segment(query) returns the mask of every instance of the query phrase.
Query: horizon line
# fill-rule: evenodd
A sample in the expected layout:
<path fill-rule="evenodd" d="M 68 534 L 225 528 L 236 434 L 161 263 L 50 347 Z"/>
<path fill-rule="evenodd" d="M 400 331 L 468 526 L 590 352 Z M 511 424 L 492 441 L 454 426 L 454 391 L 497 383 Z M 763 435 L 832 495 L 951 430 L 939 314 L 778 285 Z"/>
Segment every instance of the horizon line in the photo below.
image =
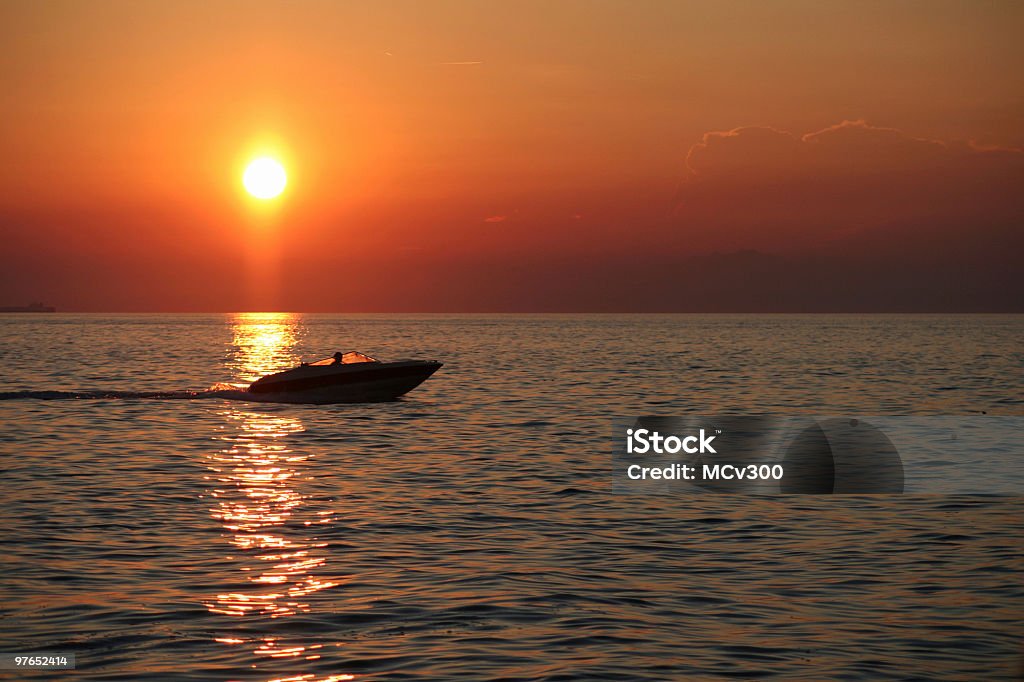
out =
<path fill-rule="evenodd" d="M 58 310 L 51 312 L 13 311 L 0 313 L 0 315 L 38 317 L 67 314 L 85 314 L 90 315 L 113 314 L 164 315 L 224 315 L 257 314 L 324 315 L 942 315 L 1024 315 L 1024 309 L 967 310 L 961 309 L 939 310 L 826 310 L 715 310 L 711 311 L 691 310 L 656 310 L 648 311 L 626 310 L 605 310 L 601 311 L 587 310 L 479 310 L 445 311 L 401 310 L 390 311 L 326 310 L 143 310 L 136 309 L 122 310 Z"/>

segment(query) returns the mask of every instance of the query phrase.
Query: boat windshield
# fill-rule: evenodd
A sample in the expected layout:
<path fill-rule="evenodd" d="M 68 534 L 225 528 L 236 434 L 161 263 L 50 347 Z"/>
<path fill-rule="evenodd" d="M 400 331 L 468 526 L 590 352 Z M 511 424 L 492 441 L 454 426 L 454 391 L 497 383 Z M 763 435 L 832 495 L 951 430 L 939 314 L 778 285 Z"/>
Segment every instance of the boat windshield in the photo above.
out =
<path fill-rule="evenodd" d="M 353 351 L 342 354 L 341 364 L 347 364 L 366 363 L 379 362 L 375 359 L 362 353 Z M 335 364 L 335 358 L 329 357 L 308 364 L 315 366 L 322 366 Z"/>

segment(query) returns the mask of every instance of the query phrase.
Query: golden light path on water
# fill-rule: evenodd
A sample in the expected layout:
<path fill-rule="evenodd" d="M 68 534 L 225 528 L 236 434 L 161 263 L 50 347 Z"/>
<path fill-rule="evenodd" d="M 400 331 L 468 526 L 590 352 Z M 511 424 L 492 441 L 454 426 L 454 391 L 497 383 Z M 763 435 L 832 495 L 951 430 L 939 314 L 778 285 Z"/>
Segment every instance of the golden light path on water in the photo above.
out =
<path fill-rule="evenodd" d="M 301 487 L 309 479 L 304 470 L 311 456 L 294 452 L 288 447 L 288 437 L 305 430 L 300 420 L 295 417 L 232 406 L 222 412 L 226 424 L 217 439 L 222 446 L 208 456 L 210 514 L 222 524 L 227 545 L 234 551 L 227 558 L 244 564 L 239 568 L 252 588 L 217 594 L 215 599 L 204 604 L 211 612 L 249 620 L 277 619 L 311 612 L 308 596 L 341 584 L 336 580 L 321 577 L 327 561 L 326 544 L 315 538 L 315 526 L 334 521 L 334 511 L 311 511 Z M 293 366 L 299 362 L 294 350 L 299 338 L 299 321 L 295 315 L 276 313 L 272 314 L 239 314 L 233 318 L 230 367 L 237 382 L 245 384 L 267 373 Z M 232 646 L 250 646 L 258 660 L 316 661 L 324 644 L 301 645 L 274 637 L 245 638 L 224 636 L 215 641 Z M 351 674 L 323 676 L 308 673 L 275 678 L 270 682 L 332 682 L 355 679 Z"/>

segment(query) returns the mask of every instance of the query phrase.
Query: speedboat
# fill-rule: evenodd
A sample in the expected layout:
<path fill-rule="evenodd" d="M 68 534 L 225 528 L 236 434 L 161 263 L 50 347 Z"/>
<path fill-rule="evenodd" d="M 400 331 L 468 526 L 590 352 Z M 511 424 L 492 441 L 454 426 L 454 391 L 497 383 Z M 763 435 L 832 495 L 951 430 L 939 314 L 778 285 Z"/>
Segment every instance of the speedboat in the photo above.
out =
<path fill-rule="evenodd" d="M 387 401 L 396 399 L 418 386 L 442 366 L 441 362 L 430 360 L 406 360 L 391 362 L 382 362 L 360 352 L 353 351 L 345 353 L 337 353 L 332 357 L 309 363 L 303 363 L 298 367 L 262 377 L 251 384 L 246 391 L 263 401 L 320 404 Z"/>

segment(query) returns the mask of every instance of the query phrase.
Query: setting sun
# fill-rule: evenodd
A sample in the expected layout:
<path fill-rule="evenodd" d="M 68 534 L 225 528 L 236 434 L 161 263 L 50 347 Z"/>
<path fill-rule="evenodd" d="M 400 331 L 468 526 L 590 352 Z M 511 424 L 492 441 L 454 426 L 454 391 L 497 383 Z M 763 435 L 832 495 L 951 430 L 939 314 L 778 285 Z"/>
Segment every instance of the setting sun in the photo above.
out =
<path fill-rule="evenodd" d="M 277 161 L 271 158 L 263 157 L 252 161 L 247 167 L 243 176 L 243 185 L 252 196 L 258 199 L 270 199 L 279 195 L 284 189 L 287 183 L 287 177 L 284 167 Z"/>

